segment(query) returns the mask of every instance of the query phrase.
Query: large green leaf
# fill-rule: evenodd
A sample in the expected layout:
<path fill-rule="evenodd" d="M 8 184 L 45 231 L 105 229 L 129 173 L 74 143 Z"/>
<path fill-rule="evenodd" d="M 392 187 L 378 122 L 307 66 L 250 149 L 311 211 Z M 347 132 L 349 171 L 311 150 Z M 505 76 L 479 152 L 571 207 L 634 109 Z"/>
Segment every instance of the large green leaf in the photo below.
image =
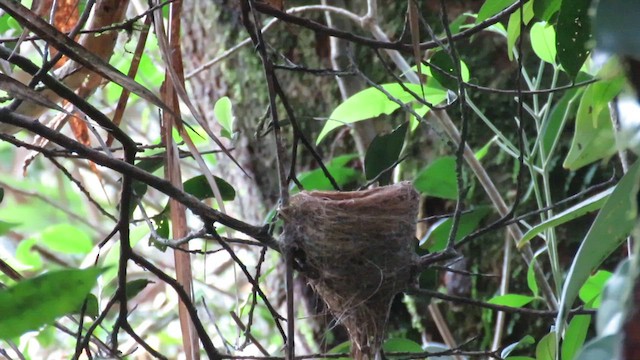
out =
<path fill-rule="evenodd" d="M 365 173 L 367 180 L 371 180 L 380 175 L 377 182 L 381 185 L 388 185 L 391 181 L 392 170 L 391 166 L 398 161 L 400 154 L 402 150 L 409 123 L 407 121 L 389 134 L 379 135 L 374 138 L 367 150 L 365 158 Z"/>
<path fill-rule="evenodd" d="M 97 276 L 103 271 L 99 268 L 91 268 L 82 270 L 74 269 L 54 271 L 21 282 L 5 290 L 0 290 L 0 339 L 10 339 L 32 330 L 36 330 L 40 327 L 47 324 L 64 315 L 76 311 L 80 308 L 85 298 L 95 284 Z"/>
<path fill-rule="evenodd" d="M 589 213 L 600 209 L 613 191 L 613 187 L 607 190 L 590 197 L 575 205 L 559 213 L 537 225 L 533 226 L 530 230 L 525 233 L 518 243 L 519 249 L 527 243 L 537 235 L 546 230 L 563 224 Z"/>
<path fill-rule="evenodd" d="M 573 1 L 562 1 L 558 18 L 556 44 L 559 62 L 571 78 L 575 78 L 590 52 L 588 47 L 588 43 L 592 36 L 590 20 L 588 11 L 592 0 L 575 0 Z"/>
<path fill-rule="evenodd" d="M 637 213 L 637 203 L 636 196 L 638 192 L 638 181 L 640 177 L 640 160 L 636 162 L 621 179 L 599 213 L 581 244 L 575 256 L 567 275 L 561 295 L 559 312 L 556 322 L 556 328 L 562 332 L 568 311 L 573 304 L 583 284 L 593 272 L 599 267 L 603 260 L 621 244 L 634 226 Z"/>
<path fill-rule="evenodd" d="M 357 93 L 352 96 L 339 105 L 332 113 L 317 138 L 316 144 L 319 144 L 330 132 L 339 127 L 348 124 L 376 117 L 382 114 L 390 114 L 401 106 L 393 101 L 383 92 L 375 88 L 368 88 Z M 405 83 L 404 86 L 416 95 L 421 96 L 423 89 L 426 101 L 433 104 L 437 104 L 446 99 L 446 91 L 440 88 L 427 85 L 422 85 L 409 83 Z M 398 83 L 382 84 L 381 88 L 394 98 L 404 104 L 408 104 L 415 101 L 414 95 L 407 91 Z"/>
<path fill-rule="evenodd" d="M 583 94 L 578 108 L 574 135 L 571 146 L 563 165 L 567 169 L 574 170 L 600 159 L 610 156 L 616 152 L 614 131 L 607 103 L 620 93 L 624 85 L 624 78 L 617 77 L 609 80 L 603 80 L 589 85 Z"/>

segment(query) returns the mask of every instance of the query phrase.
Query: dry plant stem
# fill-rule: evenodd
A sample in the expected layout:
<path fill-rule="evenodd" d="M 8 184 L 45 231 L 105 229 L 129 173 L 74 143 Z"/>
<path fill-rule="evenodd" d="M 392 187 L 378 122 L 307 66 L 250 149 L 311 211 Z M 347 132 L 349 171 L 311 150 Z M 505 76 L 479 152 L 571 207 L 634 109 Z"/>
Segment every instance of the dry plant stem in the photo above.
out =
<path fill-rule="evenodd" d="M 174 117 L 164 111 L 163 116 L 163 139 L 167 150 L 166 155 L 165 178 L 178 189 L 182 190 L 182 179 L 179 158 L 176 145 L 172 135 L 172 130 L 176 126 Z M 179 301 L 178 310 L 184 351 L 187 359 L 192 360 L 199 360 L 199 347 L 195 327 L 189 317 L 188 310 L 184 302 Z M 193 287 L 192 268 L 188 242 L 178 247 L 187 251 L 173 250 L 176 278 L 178 283 L 183 287 L 193 303 Z M 179 78 L 182 66 L 180 43 L 180 20 L 181 2 L 177 1 L 171 4 L 170 11 L 169 44 L 172 51 L 172 61 Z M 180 238 L 186 236 L 188 232 L 185 206 L 170 198 L 170 214 L 172 234 L 173 238 Z M 180 110 L 177 97 L 173 89 L 172 80 L 167 72 L 165 79 L 162 95 L 164 100 L 177 114 Z"/>
<path fill-rule="evenodd" d="M 508 294 L 511 264 L 511 253 L 512 245 L 509 236 L 505 236 L 503 262 L 500 286 L 500 295 Z M 506 312 L 499 311 L 496 316 L 496 322 L 494 328 L 493 343 L 491 349 L 496 351 L 500 347 L 506 319 Z"/>

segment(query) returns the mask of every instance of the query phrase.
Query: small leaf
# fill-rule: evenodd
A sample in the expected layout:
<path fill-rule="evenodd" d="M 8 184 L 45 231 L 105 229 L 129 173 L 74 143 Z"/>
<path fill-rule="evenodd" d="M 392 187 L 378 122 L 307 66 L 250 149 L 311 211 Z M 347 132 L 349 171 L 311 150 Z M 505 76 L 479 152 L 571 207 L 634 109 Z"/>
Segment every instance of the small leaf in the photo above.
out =
<path fill-rule="evenodd" d="M 536 348 L 536 360 L 556 360 L 556 332 L 550 332 L 541 339 L 538 344 Z"/>
<path fill-rule="evenodd" d="M 555 65 L 556 52 L 555 41 L 556 36 L 554 28 L 549 24 L 542 22 L 537 22 L 531 27 L 530 33 L 531 45 L 536 55 L 545 62 Z"/>
<path fill-rule="evenodd" d="M 425 195 L 447 199 L 455 200 L 458 196 L 458 190 L 457 186 L 455 157 L 451 156 L 444 156 L 435 160 L 421 171 L 417 176 L 413 184 L 417 190 Z"/>
<path fill-rule="evenodd" d="M 527 269 L 527 283 L 528 287 L 531 291 L 534 296 L 538 296 L 539 292 L 539 288 L 537 282 L 534 268 L 536 264 L 535 260 L 540 253 L 541 252 L 536 252 L 533 259 L 530 263 Z"/>
<path fill-rule="evenodd" d="M 576 315 L 571 320 L 565 332 L 565 334 L 561 349 L 561 359 L 566 360 L 573 360 L 577 353 L 583 345 L 586 338 L 591 320 L 591 315 Z"/>
<path fill-rule="evenodd" d="M 99 315 L 99 308 L 98 301 L 95 295 L 89 293 L 86 298 L 86 305 L 84 313 L 84 315 L 94 319 Z M 78 310 L 73 313 L 75 314 L 80 314 L 82 309 L 82 304 L 81 304 L 79 309 Z"/>
<path fill-rule="evenodd" d="M 562 166 L 570 170 L 575 170 L 592 162 L 610 156 L 616 152 L 614 131 L 609 112 L 608 103 L 623 89 L 625 79 L 620 76 L 610 80 L 603 80 L 588 86 L 583 94 L 577 111 L 574 135 L 570 149 Z"/>
<path fill-rule="evenodd" d="M 476 20 L 476 24 L 481 22 L 495 15 L 509 6 L 517 2 L 513 0 L 486 0 L 480 9 Z"/>
<path fill-rule="evenodd" d="M 558 332 L 562 332 L 568 311 L 571 307 L 583 284 L 595 269 L 599 267 L 603 260 L 611 254 L 624 240 L 634 226 L 637 215 L 637 205 L 636 196 L 638 192 L 638 181 L 640 177 L 640 160 L 636 162 L 621 179 L 597 216 L 575 255 L 563 287 L 560 299 L 559 313 L 556 319 L 556 328 Z"/>
<path fill-rule="evenodd" d="M 128 299 L 132 299 L 144 289 L 148 284 L 153 283 L 153 282 L 146 279 L 138 279 L 127 282 L 126 287 L 127 300 Z"/>
<path fill-rule="evenodd" d="M 534 0 L 533 4 L 533 8 L 534 12 L 536 18 L 545 21 L 550 21 L 553 16 L 560 10 L 561 0 Z"/>
<path fill-rule="evenodd" d="M 450 55 L 443 51 L 439 51 L 432 55 L 429 61 L 431 71 L 432 76 L 444 87 L 451 90 L 457 91 L 459 85 L 457 79 L 456 70 Z"/>
<path fill-rule="evenodd" d="M 528 304 L 536 298 L 531 296 L 516 294 L 506 294 L 504 295 L 496 296 L 489 300 L 488 303 L 492 304 L 512 307 L 516 308 L 520 308 Z"/>
<path fill-rule="evenodd" d="M 2 221 L 0 219 L 0 236 L 4 235 L 12 229 L 20 225 L 19 223 L 14 223 Z"/>
<path fill-rule="evenodd" d="M 535 339 L 530 335 L 525 335 L 524 337 L 517 342 L 506 346 L 501 352 L 500 357 L 503 358 L 507 357 L 510 353 L 519 348 L 524 348 L 535 343 Z"/>
<path fill-rule="evenodd" d="M 598 308 L 600 305 L 602 295 L 605 285 L 612 275 L 609 271 L 599 270 L 597 272 L 589 277 L 579 291 L 579 297 L 585 304 L 590 303 L 592 308 Z"/>
<path fill-rule="evenodd" d="M 539 224 L 534 226 L 530 229 L 524 235 L 518 242 L 518 248 L 522 248 L 527 243 L 537 235 L 546 230 L 561 225 L 594 211 L 598 210 L 602 207 L 613 191 L 614 187 L 592 196 L 569 208 L 551 217 Z"/>
<path fill-rule="evenodd" d="M 588 48 L 588 42 L 591 38 L 591 26 L 588 11 L 592 0 L 576 0 L 574 1 L 562 1 L 558 17 L 556 45 L 559 62 L 571 78 L 575 78 L 590 52 Z"/>
<path fill-rule="evenodd" d="M 353 168 L 345 166 L 351 161 L 358 157 L 356 154 L 348 154 L 336 157 L 329 162 L 325 164 L 326 167 L 329 172 L 334 178 L 339 186 L 343 186 L 356 180 L 360 173 Z M 321 168 L 320 168 L 300 174 L 298 178 L 305 190 L 332 190 L 334 189 L 330 182 L 325 175 Z"/>
<path fill-rule="evenodd" d="M 9 339 L 21 335 L 27 331 L 36 330 L 40 327 L 47 324 L 64 315 L 79 310 L 85 298 L 94 285 L 97 277 L 103 270 L 99 268 L 90 268 L 85 270 L 73 269 L 54 271 L 23 281 L 5 290 L 0 290 L 0 339 Z"/>
<path fill-rule="evenodd" d="M 327 134 L 339 127 L 348 124 L 376 117 L 382 114 L 391 114 L 401 106 L 393 101 L 383 92 L 375 88 L 368 88 L 355 94 L 340 104 L 332 113 L 317 138 L 316 143 L 317 145 L 325 138 Z M 438 104 L 445 100 L 447 95 L 445 90 L 433 86 L 405 83 L 403 85 L 417 96 L 422 96 L 422 88 L 427 102 L 434 104 Z M 415 101 L 415 97 L 409 92 L 404 90 L 400 84 L 394 83 L 380 85 L 381 87 L 394 98 L 404 104 L 408 104 Z"/>
<path fill-rule="evenodd" d="M 86 254 L 90 252 L 93 247 L 93 244 L 90 236 L 84 231 L 68 223 L 62 223 L 47 228 L 40 233 L 39 236 L 41 243 L 50 249 L 59 252 L 67 254 Z"/>
<path fill-rule="evenodd" d="M 408 339 L 402 338 L 390 338 L 384 342 L 383 346 L 383 350 L 388 353 L 391 352 L 397 352 L 420 353 L 424 351 L 421 345 L 415 342 Z M 394 357 L 392 356 L 388 359 L 393 359 Z"/>
<path fill-rule="evenodd" d="M 184 191 L 196 197 L 201 200 L 215 197 L 204 175 L 198 175 L 184 182 L 183 187 Z M 222 200 L 226 201 L 230 201 L 234 200 L 236 193 L 234 188 L 227 182 L 224 179 L 214 176 L 215 181 L 222 196 Z"/>
<path fill-rule="evenodd" d="M 521 28 L 521 17 L 520 13 L 523 9 L 523 15 L 524 25 L 526 25 L 530 22 L 533 17 L 533 13 L 532 2 L 528 0 L 525 4 L 523 8 L 519 9 L 510 16 L 507 27 L 507 49 L 509 59 L 513 61 L 513 50 L 515 46 L 517 40 L 520 36 Z"/>
<path fill-rule="evenodd" d="M 444 250 L 450 235 L 452 224 L 452 218 L 441 220 L 433 225 L 431 227 L 425 236 L 420 242 L 420 247 L 428 250 L 432 252 Z M 485 217 L 491 212 L 491 208 L 487 207 L 479 207 L 468 213 L 462 215 L 460 221 L 456 235 L 456 242 L 469 234 L 477 228 L 480 222 Z"/>
<path fill-rule="evenodd" d="M 378 181 L 380 185 L 388 185 L 391 181 L 392 169 L 390 169 L 393 164 L 397 162 L 403 147 L 408 126 L 408 122 L 406 122 L 388 134 L 376 136 L 368 147 L 365 159 L 365 173 L 367 180 L 371 180 L 380 174 Z"/>
<path fill-rule="evenodd" d="M 222 126 L 222 130 L 221 135 L 230 139 L 232 138 L 233 131 L 233 127 L 235 120 L 233 113 L 232 104 L 230 99 L 226 95 L 216 101 L 213 111 L 218 123 Z"/>

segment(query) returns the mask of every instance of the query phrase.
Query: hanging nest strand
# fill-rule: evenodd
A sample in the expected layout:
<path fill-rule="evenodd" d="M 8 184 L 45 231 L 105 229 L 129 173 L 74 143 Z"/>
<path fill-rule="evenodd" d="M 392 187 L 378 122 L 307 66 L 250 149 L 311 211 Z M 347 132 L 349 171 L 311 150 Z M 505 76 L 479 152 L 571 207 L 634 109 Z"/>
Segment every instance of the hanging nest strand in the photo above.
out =
<path fill-rule="evenodd" d="M 416 219 L 419 201 L 419 195 L 408 181 L 398 184 L 361 191 L 345 192 L 323 191 L 302 192 L 291 197 L 289 205 L 280 211 L 285 223 L 282 241 L 283 251 L 292 251 L 303 272 L 308 276 L 310 283 L 327 304 L 331 312 L 348 330 L 352 346 L 351 351 L 354 359 L 373 359 L 380 349 L 385 336 L 385 330 L 391 303 L 395 295 L 404 290 L 413 280 L 417 256 L 414 251 Z"/>

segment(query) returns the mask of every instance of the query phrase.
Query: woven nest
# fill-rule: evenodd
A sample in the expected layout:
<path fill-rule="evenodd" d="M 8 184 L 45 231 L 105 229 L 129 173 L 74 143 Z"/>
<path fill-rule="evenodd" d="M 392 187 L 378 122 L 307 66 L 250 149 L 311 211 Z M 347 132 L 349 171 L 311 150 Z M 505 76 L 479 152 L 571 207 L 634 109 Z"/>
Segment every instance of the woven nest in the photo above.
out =
<path fill-rule="evenodd" d="M 356 359 L 372 359 L 380 348 L 385 336 L 385 328 L 391 302 L 396 294 L 404 290 L 412 280 L 416 256 L 414 250 L 415 228 L 419 197 L 410 183 L 404 182 L 399 184 L 362 191 L 346 192 L 328 192 L 324 191 L 302 192 L 291 197 L 289 205 L 280 212 L 284 220 L 283 250 L 293 251 L 303 271 L 309 278 L 311 284 L 327 304 L 331 312 L 348 330 L 352 345 L 352 356 Z"/>

